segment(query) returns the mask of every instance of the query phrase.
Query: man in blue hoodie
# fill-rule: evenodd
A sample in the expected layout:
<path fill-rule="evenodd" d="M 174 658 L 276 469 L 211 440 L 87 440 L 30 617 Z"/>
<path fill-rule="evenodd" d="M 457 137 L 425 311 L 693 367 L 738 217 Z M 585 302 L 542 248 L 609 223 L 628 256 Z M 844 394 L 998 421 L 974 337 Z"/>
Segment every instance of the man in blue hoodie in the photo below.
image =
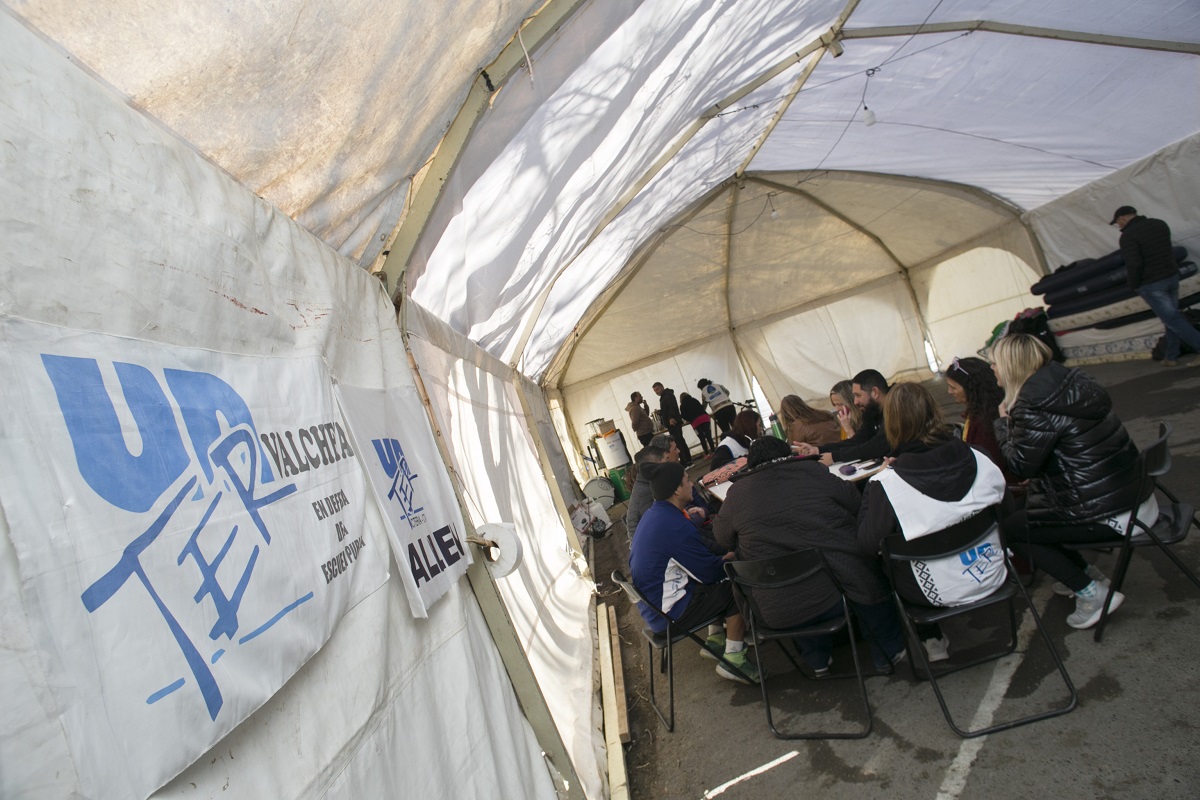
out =
<path fill-rule="evenodd" d="M 715 649 L 723 643 L 725 661 L 719 662 L 716 671 L 723 678 L 744 683 L 757 683 L 759 677 L 755 665 L 747 659 L 744 639 L 745 623 L 734 599 L 730 582 L 725 579 L 723 560 L 706 548 L 697 529 L 684 510 L 692 497 L 692 482 L 681 465 L 670 462 L 646 464 L 642 467 L 650 484 L 655 503 L 640 518 L 631 548 L 630 570 L 633 583 L 647 600 L 662 610 L 681 627 L 688 628 L 720 614 L 725 615 L 726 637 L 710 636 L 706 646 Z M 667 630 L 667 620 L 645 605 L 639 603 L 639 610 L 649 627 L 658 632 Z"/>

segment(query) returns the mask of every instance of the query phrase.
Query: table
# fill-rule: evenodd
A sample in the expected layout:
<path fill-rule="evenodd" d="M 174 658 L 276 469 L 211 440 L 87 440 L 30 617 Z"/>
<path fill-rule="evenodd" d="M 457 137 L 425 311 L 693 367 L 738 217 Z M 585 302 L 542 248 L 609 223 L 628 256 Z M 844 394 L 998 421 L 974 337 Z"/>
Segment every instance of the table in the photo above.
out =
<path fill-rule="evenodd" d="M 883 459 L 868 459 L 859 461 L 835 463 L 829 467 L 831 474 L 847 482 L 858 482 L 864 480 L 886 468 Z M 856 469 L 850 474 L 843 473 L 840 468 L 853 465 Z"/>

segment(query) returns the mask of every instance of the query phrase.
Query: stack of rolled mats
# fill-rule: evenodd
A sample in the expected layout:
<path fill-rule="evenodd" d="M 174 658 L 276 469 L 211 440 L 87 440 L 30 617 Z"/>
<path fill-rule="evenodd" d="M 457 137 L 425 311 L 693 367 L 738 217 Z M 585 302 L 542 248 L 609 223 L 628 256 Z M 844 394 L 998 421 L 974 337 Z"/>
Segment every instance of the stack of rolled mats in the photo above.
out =
<path fill-rule="evenodd" d="M 1091 362 L 1123 359 L 1148 354 L 1163 334 L 1163 326 L 1136 292 L 1128 287 L 1126 265 L 1119 250 L 1097 259 L 1084 259 L 1063 267 L 1033 285 L 1030 293 L 1043 295 L 1049 323 L 1066 360 Z M 1200 303 L 1200 275 L 1195 264 L 1187 260 L 1187 249 L 1176 245 L 1173 255 L 1180 266 L 1180 309 Z"/>

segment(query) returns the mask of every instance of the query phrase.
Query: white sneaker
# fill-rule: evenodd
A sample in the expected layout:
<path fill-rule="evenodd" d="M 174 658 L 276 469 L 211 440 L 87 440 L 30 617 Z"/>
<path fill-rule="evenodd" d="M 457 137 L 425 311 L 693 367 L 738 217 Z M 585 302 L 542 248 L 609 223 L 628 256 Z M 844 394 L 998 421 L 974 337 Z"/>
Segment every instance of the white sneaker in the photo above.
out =
<path fill-rule="evenodd" d="M 1088 629 L 1097 623 L 1102 615 L 1105 599 L 1110 592 L 1110 588 L 1106 586 L 1099 589 L 1093 598 L 1087 598 L 1077 595 L 1075 611 L 1067 617 L 1067 625 L 1077 629 Z M 1112 592 L 1113 597 L 1109 607 L 1109 615 L 1115 612 L 1123 602 L 1125 596 L 1119 592 Z"/>
<path fill-rule="evenodd" d="M 927 656 L 927 660 L 931 663 L 945 661 L 949 659 L 948 647 L 949 643 L 947 638 L 943 636 L 940 638 L 923 640 L 922 644 L 925 650 Z"/>
<path fill-rule="evenodd" d="M 1111 584 L 1110 580 L 1093 564 L 1089 564 L 1086 571 L 1087 576 L 1107 589 Z M 1056 595 L 1066 597 L 1074 596 L 1075 592 L 1061 582 L 1055 581 L 1051 588 Z"/>

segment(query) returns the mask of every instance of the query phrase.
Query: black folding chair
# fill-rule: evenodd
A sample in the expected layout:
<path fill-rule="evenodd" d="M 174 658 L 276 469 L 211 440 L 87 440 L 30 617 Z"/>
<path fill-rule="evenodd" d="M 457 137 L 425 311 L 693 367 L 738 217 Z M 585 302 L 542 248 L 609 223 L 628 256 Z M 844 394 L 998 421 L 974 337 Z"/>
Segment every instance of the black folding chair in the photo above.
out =
<path fill-rule="evenodd" d="M 1153 480 L 1154 488 L 1170 500 L 1170 504 L 1160 506 L 1160 515 L 1153 525 L 1147 525 L 1135 517 L 1140 503 L 1135 502 L 1132 508 L 1130 521 L 1121 544 L 1109 594 L 1106 598 L 1100 619 L 1095 628 L 1093 641 L 1100 642 L 1108 619 L 1113 594 L 1122 589 L 1134 549 L 1155 544 L 1200 590 L 1200 580 L 1169 547 L 1185 539 L 1191 526 L 1200 524 L 1196 517 L 1194 506 L 1180 501 L 1178 497 L 1163 485 L 1159 479 L 1170 471 L 1172 463 L 1168 440 L 1173 430 L 1168 423 L 1160 421 L 1158 439 L 1142 451 L 1141 455 L 1148 479 Z M 1110 550 L 1116 546 L 1115 542 L 1110 545 L 1089 543 L 1066 545 L 1069 549 Z"/>
<path fill-rule="evenodd" d="M 916 678 L 918 665 L 928 679 L 949 726 L 963 738 L 977 737 L 1068 713 L 1077 706 L 1077 693 L 1064 665 L 1029 596 L 1014 570 L 1002 544 L 995 556 L 1003 559 L 1006 575 L 1004 583 L 985 598 L 967 604 L 949 607 L 930 607 L 907 603 L 896 590 L 895 570 L 910 569 L 914 563 L 952 557 L 983 544 L 998 528 L 995 509 L 989 508 L 955 525 L 921 538 L 906 541 L 900 534 L 887 537 L 881 542 L 885 568 L 893 588 L 893 596 L 905 628 L 911 667 Z M 1066 705 L 1016 719 L 973 730 L 961 728 L 954 720 L 945 700 L 939 679 L 951 673 L 1000 658 L 1014 651 L 1018 642 L 1018 633 L 1015 600 L 1019 597 L 1023 600 L 1069 691 L 1070 699 Z M 1008 640 L 1002 650 L 984 654 L 968 661 L 950 664 L 933 670 L 915 627 L 941 622 L 952 617 L 969 614 L 1001 603 L 1007 604 L 1009 625 Z"/>
<path fill-rule="evenodd" d="M 675 715 L 674 710 L 673 654 L 673 645 L 688 637 L 698 644 L 702 651 L 706 650 L 705 640 L 696 635 L 696 631 L 704 629 L 712 624 L 724 621 L 724 615 L 719 613 L 688 628 L 682 628 L 659 608 L 647 601 L 634 584 L 618 571 L 614 571 L 611 576 L 614 583 L 621 587 L 633 603 L 642 603 L 667 621 L 667 630 L 661 633 L 655 631 L 647 625 L 643 627 L 642 634 L 648 643 L 649 691 L 652 707 L 669 732 L 673 732 Z M 654 654 L 657 650 L 660 656 L 659 671 L 668 674 L 669 711 L 665 717 L 656 699 L 654 672 Z M 720 654 L 707 651 L 739 673 L 738 668 Z"/>
<path fill-rule="evenodd" d="M 774 640 L 802 676 L 804 671 L 789 652 L 783 640 L 831 635 L 843 629 L 848 629 L 859 690 L 862 700 L 866 724 L 861 730 L 849 732 L 828 732 L 788 733 L 779 730 L 774 723 L 767 685 L 767 675 L 761 662 L 761 645 L 754 649 L 769 730 L 776 737 L 782 739 L 858 739 L 868 736 L 872 727 L 872 719 L 849 606 L 842 590 L 819 550 L 808 548 L 795 553 L 763 560 L 726 562 L 725 571 L 747 597 L 745 609 L 751 640 L 757 645 Z M 776 590 L 816 581 L 832 582 L 841 599 L 842 615 L 834 620 L 787 628 L 773 628 L 766 625 L 755 598 L 755 593 L 764 590 Z"/>

